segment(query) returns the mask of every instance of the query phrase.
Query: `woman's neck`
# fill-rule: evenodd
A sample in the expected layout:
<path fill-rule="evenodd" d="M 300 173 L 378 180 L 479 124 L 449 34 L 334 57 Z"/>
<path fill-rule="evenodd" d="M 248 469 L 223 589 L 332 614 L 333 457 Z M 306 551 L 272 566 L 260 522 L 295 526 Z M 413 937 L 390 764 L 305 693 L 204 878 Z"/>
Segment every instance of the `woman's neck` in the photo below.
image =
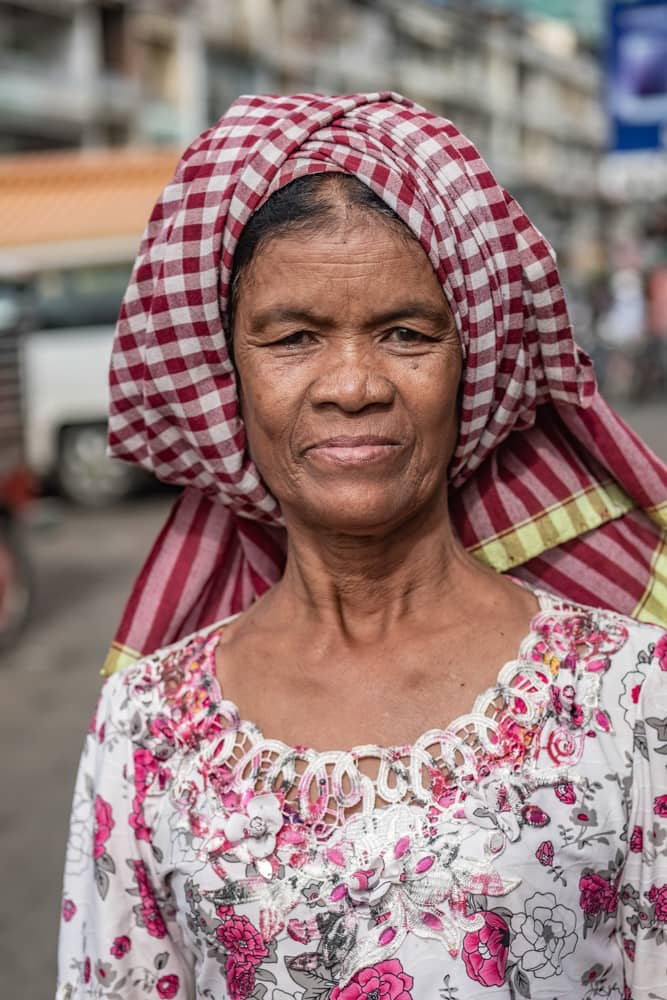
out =
<path fill-rule="evenodd" d="M 271 593 L 270 602 L 277 613 L 290 615 L 292 621 L 310 622 L 349 643 L 371 643 L 386 637 L 395 628 L 424 627 L 433 624 L 435 614 L 442 623 L 443 606 L 456 622 L 477 587 L 495 577 L 467 554 L 454 534 L 448 515 L 440 510 L 421 514 L 395 531 L 379 537 L 365 537 L 325 532 L 298 525 L 288 525 L 288 556 L 283 578 Z"/>

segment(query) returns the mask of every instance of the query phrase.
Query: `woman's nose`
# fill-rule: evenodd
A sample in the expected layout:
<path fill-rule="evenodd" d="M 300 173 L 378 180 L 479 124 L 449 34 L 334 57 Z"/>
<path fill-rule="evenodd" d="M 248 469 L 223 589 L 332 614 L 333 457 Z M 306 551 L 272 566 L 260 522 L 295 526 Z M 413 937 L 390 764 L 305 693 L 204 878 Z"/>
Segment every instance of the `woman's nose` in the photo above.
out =
<path fill-rule="evenodd" d="M 347 412 L 357 412 L 373 405 L 390 405 L 394 399 L 395 387 L 388 377 L 379 370 L 378 360 L 373 358 L 371 351 L 346 351 L 340 353 L 326 352 L 327 356 L 322 358 L 323 370 L 311 386 L 311 402 L 317 406 L 333 405 Z"/>

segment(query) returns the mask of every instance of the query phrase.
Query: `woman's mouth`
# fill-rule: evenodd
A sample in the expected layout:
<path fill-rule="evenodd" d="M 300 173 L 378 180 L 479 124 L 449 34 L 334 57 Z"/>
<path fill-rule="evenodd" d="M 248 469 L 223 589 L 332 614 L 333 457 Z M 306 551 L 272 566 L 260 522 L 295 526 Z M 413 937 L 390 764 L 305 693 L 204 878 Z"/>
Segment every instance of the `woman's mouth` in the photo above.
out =
<path fill-rule="evenodd" d="M 370 435 L 353 436 L 347 435 L 341 435 L 318 442 L 306 449 L 306 454 L 310 459 L 324 464 L 349 466 L 358 465 L 365 465 L 384 461 L 394 456 L 399 445 L 396 441 L 385 437 Z"/>

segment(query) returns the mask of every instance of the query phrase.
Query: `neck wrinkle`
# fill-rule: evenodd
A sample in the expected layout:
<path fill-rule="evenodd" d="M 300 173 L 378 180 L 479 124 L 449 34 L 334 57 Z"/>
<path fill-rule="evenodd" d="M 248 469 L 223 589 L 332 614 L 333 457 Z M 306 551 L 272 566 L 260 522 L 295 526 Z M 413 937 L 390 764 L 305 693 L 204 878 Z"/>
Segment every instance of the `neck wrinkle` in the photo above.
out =
<path fill-rule="evenodd" d="M 443 606 L 456 601 L 457 579 L 469 574 L 471 560 L 454 534 L 449 517 L 440 511 L 423 515 L 384 537 L 329 536 L 303 527 L 288 530 L 288 553 L 285 571 L 278 588 L 286 606 L 332 636 L 337 636 L 350 645 L 372 643 L 386 638 L 394 625 L 427 626 L 436 608 L 441 618 Z"/>

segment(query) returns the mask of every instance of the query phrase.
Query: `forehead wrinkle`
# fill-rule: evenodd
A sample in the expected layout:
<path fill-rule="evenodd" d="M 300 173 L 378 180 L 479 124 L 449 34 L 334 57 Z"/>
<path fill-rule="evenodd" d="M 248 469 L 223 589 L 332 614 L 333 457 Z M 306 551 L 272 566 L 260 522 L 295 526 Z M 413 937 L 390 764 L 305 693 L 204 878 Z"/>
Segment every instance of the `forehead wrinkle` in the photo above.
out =
<path fill-rule="evenodd" d="M 322 237 L 318 237 L 316 250 L 313 246 L 304 247 L 303 241 L 298 244 L 293 239 L 288 242 L 294 243 L 293 247 L 281 246 L 279 253 L 277 247 L 272 247 L 278 266 L 282 261 L 300 265 L 323 264 L 328 266 L 347 267 L 358 266 L 358 262 L 379 263 L 407 260 L 407 256 L 391 243 L 378 244 L 370 242 L 353 247 L 346 243 L 337 242 L 325 243 Z M 307 252 L 308 260 L 304 260 L 304 251 Z M 339 255 L 339 259 L 332 259 L 332 255 Z M 264 257 L 269 252 L 271 248 L 267 248 Z M 409 260 L 414 260 L 410 254 Z"/>
<path fill-rule="evenodd" d="M 379 255 L 391 248 L 395 257 L 399 257 L 407 247 L 418 247 L 423 255 L 428 259 L 420 243 L 406 227 L 374 213 L 370 210 L 347 202 L 330 205 L 334 213 L 329 221 L 319 228 L 301 233 L 288 231 L 267 236 L 258 249 L 258 253 L 267 251 L 280 241 L 285 257 L 291 256 L 291 251 L 299 256 L 305 247 L 314 243 L 322 247 L 322 259 L 328 262 L 330 253 L 338 249 L 345 252 L 346 258 L 355 255 L 366 255 L 376 250 Z M 348 250 L 350 242 L 355 243 L 355 237 L 359 237 L 356 250 Z"/>
<path fill-rule="evenodd" d="M 365 328 L 372 328 L 390 323 L 396 323 L 413 319 L 422 319 L 439 326 L 443 325 L 452 326 L 451 312 L 443 295 L 441 308 L 428 303 L 416 300 L 398 301 L 391 307 L 386 306 L 367 315 L 363 324 Z M 316 309 L 311 309 L 300 303 L 294 307 L 281 303 L 274 306 L 269 306 L 252 315 L 251 324 L 257 330 L 264 329 L 272 323 L 305 323 L 312 322 L 321 327 L 335 327 L 340 321 L 340 316 L 330 317 Z M 363 302 L 364 311 L 368 312 L 369 302 Z"/>

